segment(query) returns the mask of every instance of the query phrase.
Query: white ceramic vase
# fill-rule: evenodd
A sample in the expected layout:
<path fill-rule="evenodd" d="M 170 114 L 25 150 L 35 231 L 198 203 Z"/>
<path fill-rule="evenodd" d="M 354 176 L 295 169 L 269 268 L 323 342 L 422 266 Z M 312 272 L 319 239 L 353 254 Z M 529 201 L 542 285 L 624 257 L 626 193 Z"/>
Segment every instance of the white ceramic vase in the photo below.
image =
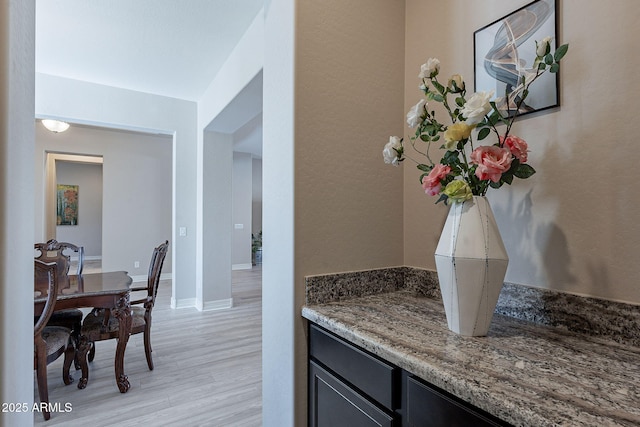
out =
<path fill-rule="evenodd" d="M 508 264 L 508 257 L 490 206 L 485 196 L 474 196 L 472 200 L 461 203 L 452 203 L 435 254 L 437 272 L 449 330 L 458 334 L 468 336 L 485 336 L 488 331 L 503 283 Z"/>

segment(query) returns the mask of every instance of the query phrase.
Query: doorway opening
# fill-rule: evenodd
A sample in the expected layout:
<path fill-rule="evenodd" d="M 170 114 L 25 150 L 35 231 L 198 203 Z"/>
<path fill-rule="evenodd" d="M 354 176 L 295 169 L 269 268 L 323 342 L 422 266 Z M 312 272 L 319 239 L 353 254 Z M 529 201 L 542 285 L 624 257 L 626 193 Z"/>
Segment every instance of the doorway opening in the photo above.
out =
<path fill-rule="evenodd" d="M 102 261 L 102 218 L 103 184 L 102 176 L 103 156 L 93 156 L 48 152 L 46 159 L 46 171 L 45 214 L 46 240 L 55 239 L 59 241 L 72 242 L 77 245 L 84 247 L 86 261 Z M 69 195 L 72 195 L 74 207 L 70 213 L 71 208 L 65 205 L 68 201 Z"/>

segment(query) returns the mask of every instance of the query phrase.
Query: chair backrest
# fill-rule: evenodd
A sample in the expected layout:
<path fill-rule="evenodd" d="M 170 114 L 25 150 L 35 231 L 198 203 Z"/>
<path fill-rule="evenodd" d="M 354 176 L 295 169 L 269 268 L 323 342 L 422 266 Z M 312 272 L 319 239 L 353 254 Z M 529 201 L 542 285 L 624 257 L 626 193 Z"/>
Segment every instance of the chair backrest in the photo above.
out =
<path fill-rule="evenodd" d="M 160 278 L 164 260 L 167 254 L 169 242 L 168 240 L 155 248 L 154 248 L 149 267 L 147 286 L 148 290 L 148 295 L 151 299 L 152 305 L 155 304 L 155 300 L 157 293 Z"/>
<path fill-rule="evenodd" d="M 35 324 L 34 331 L 34 335 L 36 339 L 40 337 L 42 330 L 49 320 L 54 310 L 58 292 L 58 275 L 57 270 L 58 266 L 56 262 L 51 262 L 47 263 L 38 259 L 34 259 L 34 298 L 46 296 L 46 303 L 40 316 Z"/>
<path fill-rule="evenodd" d="M 71 262 L 71 256 L 69 252 L 76 252 L 78 259 L 78 265 L 75 274 L 80 275 L 82 274 L 84 262 L 84 250 L 83 246 L 79 246 L 66 242 L 59 242 L 55 239 L 51 239 L 45 243 L 36 243 L 33 248 L 41 253 L 34 258 L 47 262 L 54 261 L 58 263 L 58 274 L 63 275 L 69 274 L 69 269 Z"/>

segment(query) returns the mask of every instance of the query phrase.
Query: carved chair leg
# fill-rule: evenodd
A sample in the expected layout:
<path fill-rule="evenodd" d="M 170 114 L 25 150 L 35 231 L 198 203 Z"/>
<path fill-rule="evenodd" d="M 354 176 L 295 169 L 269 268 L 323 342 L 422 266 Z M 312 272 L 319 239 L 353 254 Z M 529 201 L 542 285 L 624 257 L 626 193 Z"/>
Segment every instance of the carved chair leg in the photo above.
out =
<path fill-rule="evenodd" d="M 145 354 L 149 370 L 153 370 L 154 366 L 151 352 L 152 352 L 150 344 L 150 335 L 149 331 L 145 328 L 144 335 L 144 342 Z"/>
<path fill-rule="evenodd" d="M 49 402 L 48 395 L 47 372 L 46 352 L 46 348 L 41 348 L 39 345 L 36 349 L 37 354 L 36 369 L 36 373 L 38 386 L 38 390 L 40 402 L 47 403 Z M 45 420 L 50 420 L 50 412 L 46 409 L 48 409 L 48 404 L 47 407 L 42 412 Z"/>
<path fill-rule="evenodd" d="M 65 352 L 63 367 L 63 381 L 65 385 L 71 384 L 74 380 L 70 373 L 70 367 L 73 361 L 76 360 L 76 348 L 74 344 L 74 340 L 73 337 L 70 337 Z"/>
<path fill-rule="evenodd" d="M 82 375 L 81 373 L 81 378 L 78 383 L 78 388 L 83 390 L 86 386 L 88 381 L 88 371 L 87 354 L 94 344 L 90 341 L 84 336 L 81 336 L 79 342 L 76 358 L 80 364 Z"/>
<path fill-rule="evenodd" d="M 94 360 L 95 356 L 95 346 L 96 345 L 92 344 L 88 354 L 88 362 L 92 362 Z"/>
<path fill-rule="evenodd" d="M 144 344 L 146 358 L 149 370 L 153 370 L 154 366 L 152 358 L 152 350 L 150 341 L 151 325 L 151 318 L 150 313 L 145 314 Z"/>
<path fill-rule="evenodd" d="M 82 326 L 82 321 L 80 320 L 74 324 L 72 331 L 72 335 L 74 342 L 76 350 L 78 349 L 80 341 L 80 333 Z M 75 370 L 77 370 L 81 369 L 81 365 L 79 359 L 76 357 L 74 360 L 74 364 Z"/>

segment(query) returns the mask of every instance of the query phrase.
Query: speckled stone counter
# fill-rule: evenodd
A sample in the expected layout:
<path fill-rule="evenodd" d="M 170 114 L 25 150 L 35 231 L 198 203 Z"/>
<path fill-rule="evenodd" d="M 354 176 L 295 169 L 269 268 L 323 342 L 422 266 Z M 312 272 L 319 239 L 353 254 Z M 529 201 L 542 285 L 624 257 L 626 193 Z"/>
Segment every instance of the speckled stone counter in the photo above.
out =
<path fill-rule="evenodd" d="M 516 426 L 640 426 L 640 347 L 623 344 L 613 339 L 587 335 L 571 331 L 564 327 L 551 327 L 496 313 L 487 337 L 462 337 L 449 331 L 441 301 L 415 289 L 397 278 L 388 286 L 375 285 L 376 290 L 356 293 L 348 292 L 349 297 L 309 298 L 301 313 L 304 317 L 413 374 Z M 343 290 L 359 278 L 340 275 Z M 336 290 L 336 278 L 325 277 L 327 286 Z M 398 271 L 376 272 L 386 277 L 403 273 Z M 311 280 L 311 286 L 317 286 L 319 282 Z M 323 294 L 319 289 L 314 295 Z"/>

